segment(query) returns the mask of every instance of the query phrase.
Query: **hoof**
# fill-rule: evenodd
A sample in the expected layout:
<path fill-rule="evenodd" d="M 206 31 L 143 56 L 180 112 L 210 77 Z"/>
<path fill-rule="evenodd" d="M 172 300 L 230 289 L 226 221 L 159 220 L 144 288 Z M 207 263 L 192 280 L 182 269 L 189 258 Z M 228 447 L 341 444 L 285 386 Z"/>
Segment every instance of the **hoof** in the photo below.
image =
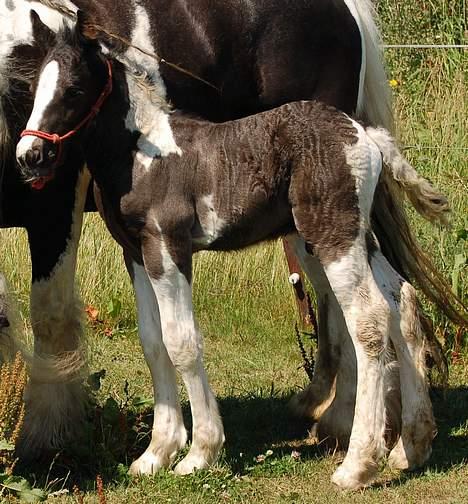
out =
<path fill-rule="evenodd" d="M 192 474 L 196 470 L 208 468 L 210 466 L 204 458 L 200 456 L 192 455 L 189 453 L 184 459 L 177 464 L 173 472 L 178 475 L 185 475 Z"/>
<path fill-rule="evenodd" d="M 427 443 L 418 450 L 414 445 L 408 443 L 406 447 L 402 437 L 398 442 L 389 455 L 388 462 L 389 466 L 394 469 L 405 470 L 414 470 L 423 465 L 429 458 L 432 452 L 431 444 Z"/>
<path fill-rule="evenodd" d="M 311 384 L 305 389 L 295 394 L 290 400 L 288 406 L 293 415 L 299 418 L 305 418 L 314 421 L 319 420 L 332 402 L 334 397 L 334 389 L 325 391 L 315 384 Z"/>
<path fill-rule="evenodd" d="M 129 469 L 129 474 L 133 476 L 148 475 L 152 475 L 159 471 L 160 469 L 168 467 L 170 464 L 170 460 L 166 457 L 165 461 L 159 456 L 155 455 L 150 452 L 144 452 L 139 458 L 132 463 Z"/>
<path fill-rule="evenodd" d="M 337 487 L 343 490 L 357 490 L 370 485 L 377 471 L 376 467 L 372 466 L 368 468 L 357 468 L 355 467 L 351 470 L 343 464 L 333 473 L 331 480 Z"/>

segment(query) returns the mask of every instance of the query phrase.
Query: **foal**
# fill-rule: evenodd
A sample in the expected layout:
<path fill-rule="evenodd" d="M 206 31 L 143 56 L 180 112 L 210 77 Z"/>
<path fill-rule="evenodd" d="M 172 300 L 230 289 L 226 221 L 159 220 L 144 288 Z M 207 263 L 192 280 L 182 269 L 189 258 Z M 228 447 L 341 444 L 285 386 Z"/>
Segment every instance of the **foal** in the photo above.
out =
<path fill-rule="evenodd" d="M 132 125 L 132 109 L 127 88 L 137 86 L 133 76 L 126 73 L 121 63 L 105 61 L 98 46 L 67 30 L 47 56 L 41 69 L 35 103 L 41 106 L 40 130 L 22 133 L 39 137 L 30 145 L 35 152 L 26 152 L 19 160 L 30 179 L 46 176 L 61 163 L 71 145 L 80 142 L 96 184 L 96 193 L 101 212 L 110 231 L 123 248 L 136 295 L 141 343 L 153 378 L 155 401 L 153 433 L 149 448 L 130 466 L 132 474 L 150 474 L 170 465 L 187 440 L 177 390 L 175 370 L 180 372 L 187 389 L 193 416 L 193 436 L 190 451 L 174 470 L 181 475 L 214 463 L 224 441 L 223 428 L 203 364 L 201 336 L 193 312 L 191 292 L 192 254 L 199 250 L 233 250 L 289 233 L 306 266 L 319 260 L 344 315 L 357 358 L 357 388 L 355 414 L 347 456 L 332 478 L 342 488 L 358 488 L 371 482 L 379 461 L 392 446 L 386 435 L 395 417 L 403 419 L 402 442 L 397 446 L 395 458 L 411 452 L 412 460 L 421 465 L 430 454 L 434 423 L 425 380 L 421 332 L 414 289 L 395 272 L 381 252 L 373 233 L 370 218 L 374 192 L 382 170 L 382 155 L 393 171 L 383 175 L 391 177 L 397 169 L 421 211 L 432 217 L 440 217 L 446 208 L 445 200 L 404 161 L 386 130 L 365 128 L 341 112 L 317 102 L 296 102 L 237 121 L 214 124 L 177 113 L 168 116 L 176 150 L 163 158 Z M 401 369 L 402 414 L 391 411 L 385 401 L 389 383 L 390 338 L 397 354 Z"/>

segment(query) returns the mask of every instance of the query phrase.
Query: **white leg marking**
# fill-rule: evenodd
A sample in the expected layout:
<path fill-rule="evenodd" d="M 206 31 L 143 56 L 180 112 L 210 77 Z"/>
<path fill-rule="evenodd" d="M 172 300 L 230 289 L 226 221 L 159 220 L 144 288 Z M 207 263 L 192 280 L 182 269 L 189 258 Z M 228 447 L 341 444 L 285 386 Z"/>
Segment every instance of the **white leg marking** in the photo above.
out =
<path fill-rule="evenodd" d="M 400 364 L 400 380 L 402 407 L 402 432 L 398 443 L 389 455 L 389 463 L 392 467 L 400 469 L 413 469 L 424 464 L 429 457 L 432 450 L 431 446 L 436 430 L 426 379 L 424 342 L 418 312 L 418 307 L 415 290 L 409 283 L 404 282 L 401 287 L 400 317 L 394 321 L 394 327 L 391 336 Z M 397 281 L 398 277 L 382 256 L 381 260 L 387 269 L 392 272 Z M 395 287 L 394 292 L 399 293 Z"/>
<path fill-rule="evenodd" d="M 172 260 L 165 244 L 161 239 L 162 245 L 161 249 L 164 273 L 161 278 L 151 280 L 159 305 L 164 344 L 175 367 L 181 374 L 187 390 L 192 411 L 193 427 L 192 445 L 188 454 L 175 468 L 175 472 L 179 474 L 188 474 L 197 469 L 205 468 L 214 463 L 224 442 L 224 433 L 215 398 L 210 388 L 203 364 L 202 338 L 196 323 L 193 312 L 191 286 Z"/>
<path fill-rule="evenodd" d="M 43 70 L 40 76 L 32 112 L 25 129 L 37 130 L 40 129 L 42 119 L 46 109 L 52 100 L 55 94 L 58 82 L 59 74 L 59 66 L 57 61 L 53 60 L 48 63 Z M 25 136 L 17 144 L 16 152 L 17 158 L 25 154 L 31 147 L 36 138 L 32 136 Z"/>
<path fill-rule="evenodd" d="M 138 311 L 139 334 L 146 360 L 152 376 L 155 400 L 154 416 L 152 438 L 148 447 L 140 457 L 132 463 L 129 472 L 134 475 L 143 474 L 154 474 L 157 470 L 169 466 L 175 458 L 177 453 L 186 443 L 187 435 L 184 425 L 178 394 L 174 367 L 170 359 L 162 340 L 161 326 L 157 301 L 145 268 L 133 262 L 133 279 Z"/>
<path fill-rule="evenodd" d="M 77 249 L 81 232 L 83 211 L 90 178 L 89 172 L 84 168 L 77 182 L 71 234 L 64 251 L 50 277 L 34 283 L 31 289 L 31 318 L 35 339 L 34 351 L 38 361 L 33 360 L 30 379 L 25 396 L 26 404 L 26 413 L 21 442 L 21 451 L 24 456 L 36 456 L 38 452 L 44 448 L 54 448 L 61 447 L 66 439 L 71 437 L 76 430 L 75 422 L 80 422 L 84 411 L 85 395 L 79 378 L 86 372 L 85 352 L 83 348 L 82 307 L 74 288 Z"/>
<path fill-rule="evenodd" d="M 357 363 L 357 386 L 354 419 L 348 451 L 343 463 L 334 473 L 332 481 L 340 487 L 346 489 L 356 489 L 369 483 L 377 469 L 377 462 L 385 453 L 385 414 L 384 405 L 385 383 L 384 377 L 385 371 L 384 358 L 389 328 L 390 309 L 374 280 L 372 272 L 368 264 L 364 236 L 360 235 L 348 255 L 324 268 L 342 309 L 355 350 Z"/>

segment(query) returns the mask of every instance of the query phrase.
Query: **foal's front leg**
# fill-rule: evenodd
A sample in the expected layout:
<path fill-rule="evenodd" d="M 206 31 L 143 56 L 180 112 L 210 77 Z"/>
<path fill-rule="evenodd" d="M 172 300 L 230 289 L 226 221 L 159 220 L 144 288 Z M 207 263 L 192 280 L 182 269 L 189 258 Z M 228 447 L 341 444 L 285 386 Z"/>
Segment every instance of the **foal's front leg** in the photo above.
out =
<path fill-rule="evenodd" d="M 143 454 L 133 462 L 130 468 L 130 473 L 134 475 L 143 474 L 154 474 L 157 470 L 169 466 L 174 460 L 178 451 L 185 445 L 187 438 L 182 416 L 174 367 L 163 344 L 158 306 L 154 292 L 146 271 L 144 267 L 136 263 L 131 263 L 127 259 L 126 263 L 134 286 L 137 305 L 139 334 L 145 357 L 152 377 L 155 401 L 152 437 L 150 444 Z"/>
<path fill-rule="evenodd" d="M 203 364 L 203 349 L 202 338 L 193 311 L 191 285 L 191 248 L 189 235 L 181 239 L 180 233 L 175 240 L 167 234 L 161 234 L 148 240 L 143 240 L 143 253 L 146 268 L 159 305 L 160 318 L 164 345 L 175 368 L 180 372 L 187 390 L 192 412 L 193 426 L 192 444 L 189 453 L 175 468 L 177 474 L 187 474 L 196 469 L 205 468 L 214 463 L 224 442 L 224 433 L 215 398 L 209 384 Z"/>

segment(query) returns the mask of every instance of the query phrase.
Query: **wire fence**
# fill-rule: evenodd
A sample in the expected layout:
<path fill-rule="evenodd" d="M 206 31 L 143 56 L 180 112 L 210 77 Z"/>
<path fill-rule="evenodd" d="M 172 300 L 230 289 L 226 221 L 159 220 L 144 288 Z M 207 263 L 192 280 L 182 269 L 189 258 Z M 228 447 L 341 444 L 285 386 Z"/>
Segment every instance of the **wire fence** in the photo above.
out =
<path fill-rule="evenodd" d="M 401 48 L 422 49 L 468 49 L 468 44 L 382 44 L 381 47 L 385 49 L 392 48 Z"/>

